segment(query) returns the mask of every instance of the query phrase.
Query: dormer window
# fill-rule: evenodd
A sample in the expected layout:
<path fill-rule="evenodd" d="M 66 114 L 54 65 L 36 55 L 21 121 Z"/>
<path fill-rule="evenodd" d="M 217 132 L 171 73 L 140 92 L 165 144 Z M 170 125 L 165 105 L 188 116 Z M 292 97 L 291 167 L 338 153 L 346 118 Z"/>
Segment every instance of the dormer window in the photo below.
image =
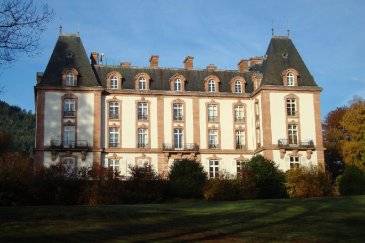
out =
<path fill-rule="evenodd" d="M 294 86 L 294 77 L 293 73 L 289 72 L 287 75 L 287 85 L 290 86 Z"/>
<path fill-rule="evenodd" d="M 241 81 L 237 80 L 236 82 L 235 80 L 235 93 L 242 93 L 242 86 Z"/>
<path fill-rule="evenodd" d="M 110 88 L 113 89 L 118 89 L 118 77 L 116 76 L 112 76 L 112 78 L 110 80 Z"/>
<path fill-rule="evenodd" d="M 147 86 L 146 83 L 146 79 L 143 77 L 142 76 L 139 80 L 139 90 L 146 90 L 147 89 L 146 86 Z"/>
<path fill-rule="evenodd" d="M 208 83 L 208 92 L 216 92 L 216 89 L 214 80 L 209 80 Z"/>
<path fill-rule="evenodd" d="M 66 74 L 66 86 L 74 86 L 74 77 L 73 73 L 69 72 Z"/>
<path fill-rule="evenodd" d="M 181 91 L 182 83 L 181 85 L 181 80 L 177 78 L 177 79 L 174 80 L 174 90 L 177 91 Z"/>

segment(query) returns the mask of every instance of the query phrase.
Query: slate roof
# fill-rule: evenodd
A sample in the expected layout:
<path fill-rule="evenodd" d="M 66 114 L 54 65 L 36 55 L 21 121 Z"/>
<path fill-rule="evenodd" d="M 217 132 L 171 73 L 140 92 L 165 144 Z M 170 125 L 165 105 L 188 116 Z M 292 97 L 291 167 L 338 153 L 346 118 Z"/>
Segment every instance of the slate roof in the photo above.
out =
<path fill-rule="evenodd" d="M 298 86 L 318 86 L 311 75 L 294 45 L 291 39 L 285 36 L 274 36 L 271 40 L 265 56 L 266 58 L 263 63 L 261 68 L 261 72 L 263 75 L 263 79 L 260 86 L 269 85 L 283 85 L 282 81 L 281 74 L 285 69 L 291 68 L 295 69 L 299 73 L 298 82 Z"/>
<path fill-rule="evenodd" d="M 66 68 L 75 68 L 79 72 L 78 81 L 78 86 L 100 86 L 90 64 L 88 57 L 86 54 L 84 47 L 79 36 L 80 35 L 61 34 L 58 39 L 50 59 L 43 76 L 41 81 L 39 85 L 43 85 L 62 86 L 61 77 L 62 71 Z"/>

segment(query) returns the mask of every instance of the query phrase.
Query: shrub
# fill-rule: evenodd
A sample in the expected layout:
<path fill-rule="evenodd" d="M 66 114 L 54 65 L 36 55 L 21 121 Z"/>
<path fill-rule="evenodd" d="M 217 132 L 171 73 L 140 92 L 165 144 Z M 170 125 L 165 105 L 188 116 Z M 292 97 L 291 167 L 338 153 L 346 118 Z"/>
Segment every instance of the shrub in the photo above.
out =
<path fill-rule="evenodd" d="M 183 159 L 185 160 L 176 160 L 170 169 L 169 178 L 170 187 L 172 195 L 182 198 L 198 198 L 202 196 L 202 190 L 207 180 L 207 173 L 205 172 L 201 163 L 191 160 Z"/>
<path fill-rule="evenodd" d="M 356 195 L 365 194 L 365 172 L 353 165 L 347 167 L 342 175 L 337 177 L 336 181 L 338 182 L 339 188 L 341 195 Z"/>
<path fill-rule="evenodd" d="M 286 182 L 285 184 L 288 196 L 293 198 L 312 197 L 316 197 L 330 195 L 332 187 L 331 182 L 331 175 L 326 172 L 319 171 L 317 167 L 312 166 L 308 167 L 303 167 L 292 169 L 286 172 L 285 177 Z"/>
<path fill-rule="evenodd" d="M 285 189 L 284 185 L 285 179 L 283 173 L 277 169 L 277 167 L 273 161 L 265 159 L 262 155 L 256 155 L 246 162 L 243 165 L 244 170 L 248 170 L 254 174 L 254 183 L 257 189 L 258 197 L 261 198 L 277 198 L 285 196 Z"/>

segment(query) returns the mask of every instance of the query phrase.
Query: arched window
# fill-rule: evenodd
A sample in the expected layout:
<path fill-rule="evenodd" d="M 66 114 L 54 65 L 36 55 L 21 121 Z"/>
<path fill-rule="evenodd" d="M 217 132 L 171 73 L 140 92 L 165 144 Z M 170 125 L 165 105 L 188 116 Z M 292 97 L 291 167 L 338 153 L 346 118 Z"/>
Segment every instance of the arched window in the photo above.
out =
<path fill-rule="evenodd" d="M 118 89 L 118 77 L 116 76 L 112 76 L 112 78 L 110 80 L 110 88 L 113 89 Z"/>
<path fill-rule="evenodd" d="M 174 80 L 174 90 L 177 91 L 181 91 L 182 89 L 181 90 L 182 85 L 181 80 L 178 78 Z"/>
<path fill-rule="evenodd" d="M 208 92 L 216 92 L 215 81 L 211 79 L 211 80 L 208 81 Z"/>
<path fill-rule="evenodd" d="M 140 78 L 139 79 L 139 90 L 146 90 L 147 88 L 146 82 L 146 78 L 142 77 Z"/>
<path fill-rule="evenodd" d="M 235 83 L 235 93 L 242 93 L 242 86 L 241 81 L 237 80 Z"/>
<path fill-rule="evenodd" d="M 66 77 L 66 86 L 72 86 L 76 85 L 74 83 L 74 74 L 71 72 L 67 72 Z"/>
<path fill-rule="evenodd" d="M 287 85 L 290 86 L 294 86 L 294 77 L 293 73 L 289 72 L 287 75 Z"/>

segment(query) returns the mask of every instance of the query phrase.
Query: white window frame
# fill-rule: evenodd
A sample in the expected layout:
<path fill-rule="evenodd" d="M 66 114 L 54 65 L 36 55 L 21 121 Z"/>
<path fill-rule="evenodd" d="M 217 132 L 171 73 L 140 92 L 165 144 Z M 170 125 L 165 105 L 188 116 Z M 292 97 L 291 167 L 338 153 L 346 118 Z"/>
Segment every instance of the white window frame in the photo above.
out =
<path fill-rule="evenodd" d="M 216 84 L 214 80 L 212 79 L 208 81 L 208 92 L 212 92 L 210 93 L 216 92 Z"/>
<path fill-rule="evenodd" d="M 296 116 L 296 99 L 292 98 L 288 98 L 286 101 L 287 115 L 293 117 L 291 116 Z"/>
<path fill-rule="evenodd" d="M 109 130 L 109 147 L 119 147 L 119 128 L 117 127 L 110 127 Z"/>
<path fill-rule="evenodd" d="M 139 90 L 147 90 L 147 81 L 145 77 L 140 77 L 139 80 Z"/>
<path fill-rule="evenodd" d="M 219 178 L 219 160 L 209 160 L 209 176 L 210 180 L 212 178 Z"/>
<path fill-rule="evenodd" d="M 110 101 L 112 102 L 109 102 L 109 119 L 119 119 L 119 102 L 114 101 Z"/>
<path fill-rule="evenodd" d="M 75 145 L 75 126 L 73 125 L 65 125 L 63 128 L 63 146 L 67 148 L 74 147 Z"/>
<path fill-rule="evenodd" d="M 208 132 L 208 146 L 211 150 L 211 148 L 215 149 L 213 148 L 217 148 L 219 147 L 218 140 L 218 130 L 216 129 L 209 129 Z"/>
<path fill-rule="evenodd" d="M 181 79 L 178 78 L 174 80 L 174 91 L 178 91 L 178 92 L 182 91 L 182 84 Z"/>
<path fill-rule="evenodd" d="M 289 146 L 292 145 L 292 146 L 294 145 L 298 145 L 298 126 L 295 124 L 288 124 L 288 142 Z"/>
<path fill-rule="evenodd" d="M 108 159 L 107 166 L 107 168 L 111 168 L 114 172 L 120 172 L 120 160 L 118 159 Z"/>
<path fill-rule="evenodd" d="M 242 93 L 242 84 L 240 80 L 236 80 L 235 83 L 235 93 Z"/>
<path fill-rule="evenodd" d="M 138 142 L 137 147 L 140 148 L 146 148 L 148 145 L 148 129 L 146 128 L 138 128 Z"/>
<path fill-rule="evenodd" d="M 295 84 L 295 77 L 293 73 L 289 72 L 288 74 L 287 72 L 287 86 L 294 86 Z"/>
<path fill-rule="evenodd" d="M 117 76 L 112 76 L 112 78 L 110 80 L 110 89 L 118 89 L 118 81 L 119 81 Z"/>
<path fill-rule="evenodd" d="M 174 148 L 177 149 L 182 149 L 183 147 L 183 129 L 181 128 L 174 128 Z"/>
<path fill-rule="evenodd" d="M 242 105 L 237 105 L 235 108 L 235 120 L 236 122 L 240 122 L 243 123 L 244 121 L 244 106 Z"/>
<path fill-rule="evenodd" d="M 148 103 L 143 102 L 139 102 L 138 105 L 138 120 L 148 120 Z"/>
<path fill-rule="evenodd" d="M 67 72 L 66 75 L 66 86 L 74 86 L 75 84 L 75 78 L 73 73 L 71 72 Z"/>
<path fill-rule="evenodd" d="M 64 101 L 64 108 L 63 106 L 64 112 L 64 116 L 75 116 L 75 99 L 71 98 L 65 98 Z"/>
<path fill-rule="evenodd" d="M 214 122 L 218 121 L 218 106 L 214 104 L 209 104 L 208 107 L 208 121 L 210 122 Z"/>
<path fill-rule="evenodd" d="M 173 120 L 176 121 L 182 121 L 183 119 L 183 104 L 179 103 L 174 103 L 173 106 Z"/>
<path fill-rule="evenodd" d="M 62 166 L 64 170 L 63 173 L 64 176 L 67 177 L 74 175 L 75 175 L 77 169 L 76 160 L 74 157 L 63 157 L 62 160 Z"/>
<path fill-rule="evenodd" d="M 237 175 L 241 175 L 241 173 L 243 166 L 244 161 L 242 160 L 236 160 L 236 171 Z"/>
<path fill-rule="evenodd" d="M 245 132 L 242 130 L 236 130 L 235 134 L 236 144 L 236 149 L 244 149 L 245 143 Z"/>
<path fill-rule="evenodd" d="M 300 160 L 299 156 L 291 156 L 289 157 L 290 165 L 290 169 L 297 168 L 299 168 L 300 164 Z"/>

